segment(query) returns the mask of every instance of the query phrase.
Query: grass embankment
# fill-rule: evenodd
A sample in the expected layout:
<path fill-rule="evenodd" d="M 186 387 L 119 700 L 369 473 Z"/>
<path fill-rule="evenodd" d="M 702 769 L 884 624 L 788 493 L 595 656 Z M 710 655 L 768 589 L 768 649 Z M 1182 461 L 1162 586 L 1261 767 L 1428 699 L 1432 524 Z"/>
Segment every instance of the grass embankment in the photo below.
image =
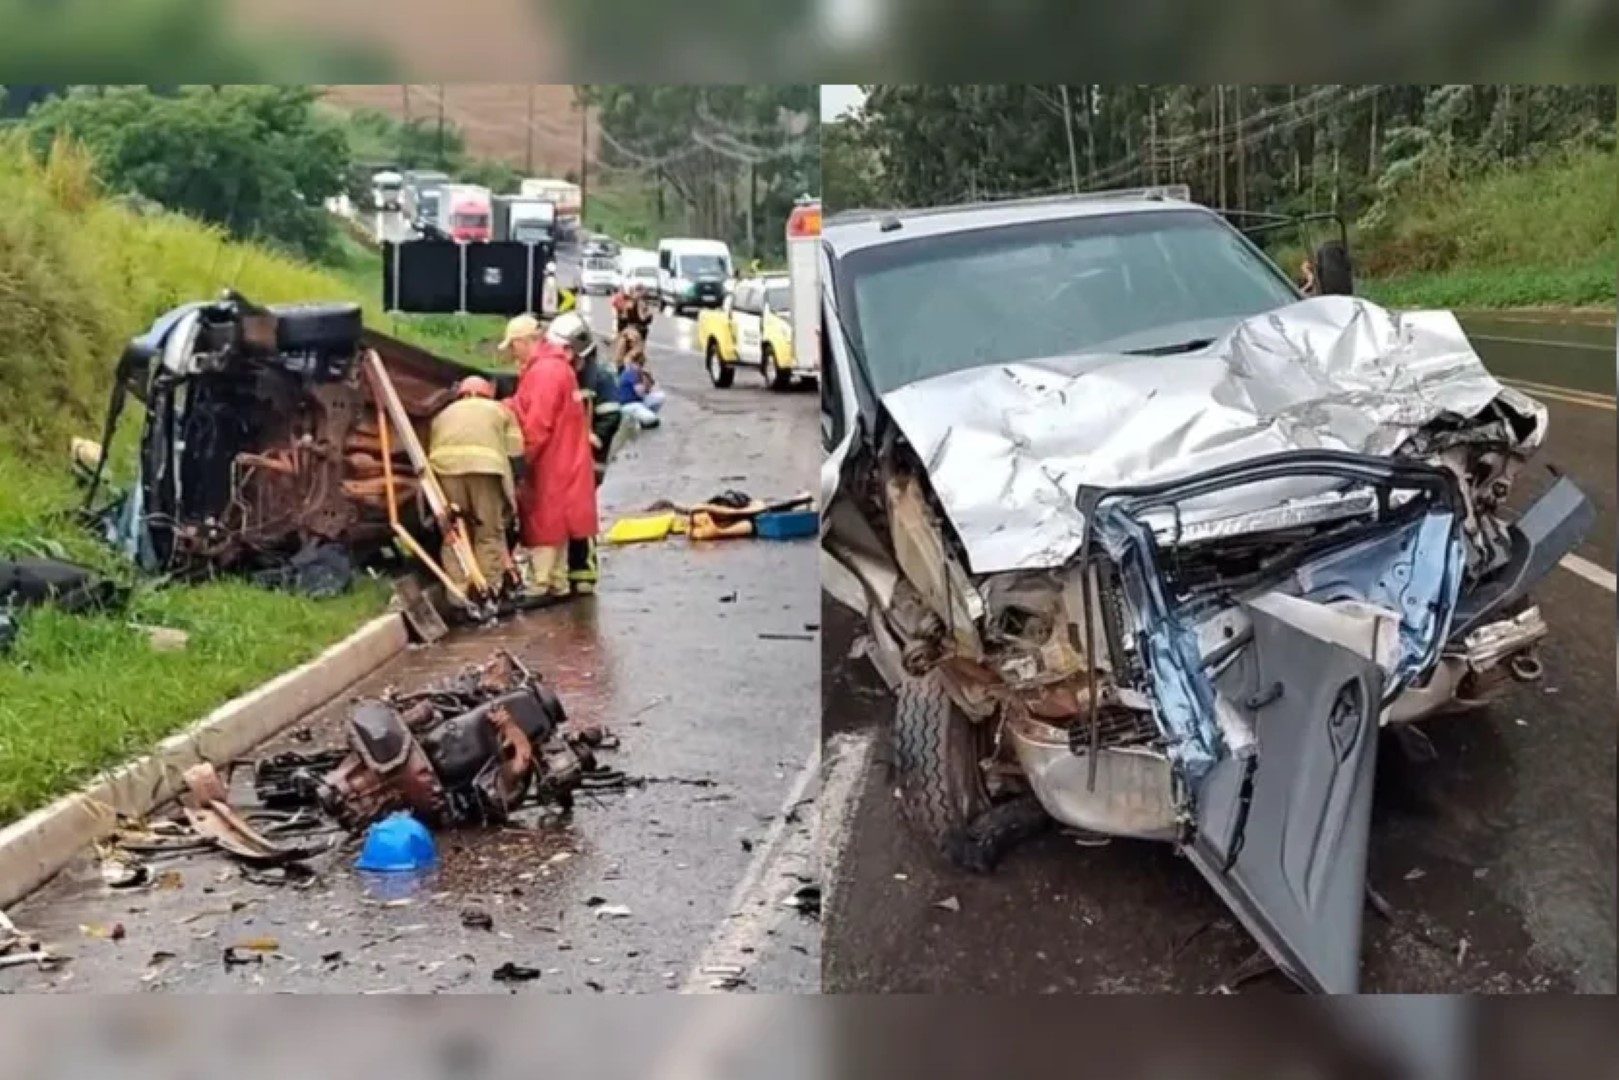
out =
<path fill-rule="evenodd" d="M 97 195 L 86 159 L 61 150 L 47 166 L 32 162 L 17 144 L 0 139 L 0 550 L 15 554 L 61 545 L 69 555 L 133 582 L 129 570 L 74 525 L 65 513 L 80 498 L 69 476 L 67 448 L 71 435 L 98 436 L 116 359 L 127 340 L 175 303 L 211 295 L 227 284 L 262 302 L 347 298 L 375 304 L 341 277 L 252 246 L 229 243 L 215 230 L 171 215 L 139 216 Z M 383 587 L 367 582 L 339 601 L 315 602 L 230 581 L 190 587 L 138 588 L 128 612 L 87 618 L 43 610 L 25 613 L 17 646 L 0 660 L 0 823 L 9 821 L 186 725 L 226 700 L 315 655 L 384 607 Z M 156 652 L 133 624 L 169 626 L 191 635 L 185 651 Z M 138 407 L 125 417 L 112 460 L 127 466 L 140 424 Z"/>
<path fill-rule="evenodd" d="M 1441 177 L 1416 183 L 1395 202 L 1385 223 L 1360 231 L 1353 245 L 1360 276 L 1359 292 L 1390 306 L 1483 309 L 1543 307 L 1614 309 L 1619 273 L 1619 164 L 1611 153 L 1588 151 L 1553 155 L 1529 166 L 1496 171 L 1460 181 Z"/>

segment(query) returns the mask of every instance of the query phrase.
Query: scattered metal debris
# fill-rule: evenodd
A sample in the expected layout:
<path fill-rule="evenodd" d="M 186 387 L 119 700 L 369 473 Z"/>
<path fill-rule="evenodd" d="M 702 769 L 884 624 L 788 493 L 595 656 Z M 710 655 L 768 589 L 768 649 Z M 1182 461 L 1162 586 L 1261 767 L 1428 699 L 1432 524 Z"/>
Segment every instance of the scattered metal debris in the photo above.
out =
<path fill-rule="evenodd" d="M 15 924 L 4 912 L 0 910 L 0 969 L 31 964 L 43 970 L 50 970 L 67 961 L 68 957 L 55 954 L 32 937 L 19 930 Z"/>
<path fill-rule="evenodd" d="M 953 913 L 959 913 L 961 909 L 961 905 L 959 900 L 955 895 L 935 902 L 932 906 Z"/>
<path fill-rule="evenodd" d="M 487 910 L 477 907 L 467 907 L 461 911 L 460 916 L 461 925 L 469 929 L 476 929 L 493 932 L 493 917 Z"/>
<path fill-rule="evenodd" d="M 806 917 L 819 920 L 822 910 L 822 889 L 819 884 L 810 883 L 799 886 L 792 895 L 782 901 L 783 905 L 797 910 Z"/>
<path fill-rule="evenodd" d="M 568 729 L 563 703 L 539 677 L 502 649 L 488 662 L 466 670 L 447 681 L 409 695 L 393 694 L 357 705 L 349 721 L 349 754 L 313 786 L 320 807 L 353 832 L 394 811 L 404 808 L 430 826 L 503 823 L 525 799 L 553 802 L 565 811 L 571 810 L 573 794 L 596 763 L 585 737 Z"/>
<path fill-rule="evenodd" d="M 222 962 L 226 969 L 249 965 L 262 965 L 265 955 L 255 951 L 242 949 L 236 946 L 228 946 L 222 952 Z"/>
<path fill-rule="evenodd" d="M 745 969 L 739 965 L 706 965 L 700 970 L 703 975 L 715 976 L 709 984 L 709 988 L 715 990 L 730 990 L 739 988 L 746 984 Z"/>
<path fill-rule="evenodd" d="M 531 981 L 541 978 L 541 969 L 521 965 L 507 961 L 494 970 L 492 977 L 495 981 L 509 983 Z"/>
<path fill-rule="evenodd" d="M 329 845 L 301 846 L 285 846 L 270 840 L 259 833 L 228 804 L 225 786 L 212 764 L 203 763 L 186 771 L 184 777 L 188 790 L 182 798 L 182 808 L 187 821 L 198 835 L 212 841 L 229 854 L 253 866 L 275 866 L 312 857 L 326 850 Z"/>

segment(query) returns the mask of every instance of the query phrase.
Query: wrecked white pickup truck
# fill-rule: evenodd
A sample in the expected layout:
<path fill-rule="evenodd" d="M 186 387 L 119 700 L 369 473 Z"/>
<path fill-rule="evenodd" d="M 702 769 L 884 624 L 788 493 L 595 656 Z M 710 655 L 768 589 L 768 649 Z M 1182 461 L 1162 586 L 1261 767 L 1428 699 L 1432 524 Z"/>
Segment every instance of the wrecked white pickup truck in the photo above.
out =
<path fill-rule="evenodd" d="M 1449 313 L 1393 313 L 1343 294 L 1305 299 L 1265 255 L 1215 213 L 1173 197 L 1132 195 L 833 219 L 824 227 L 823 582 L 868 619 L 876 665 L 895 693 L 894 738 L 903 808 L 910 822 L 958 860 L 977 824 L 1018 802 L 1073 828 L 1177 844 L 1290 978 L 1316 992 L 1356 990 L 1376 745 L 1380 730 L 1487 700 L 1503 683 L 1540 677 L 1536 648 L 1548 630 L 1528 591 L 1586 534 L 1594 510 L 1572 483 L 1560 478 L 1521 515 L 1506 506 L 1516 476 L 1545 439 L 1545 408 L 1492 378 Z"/>

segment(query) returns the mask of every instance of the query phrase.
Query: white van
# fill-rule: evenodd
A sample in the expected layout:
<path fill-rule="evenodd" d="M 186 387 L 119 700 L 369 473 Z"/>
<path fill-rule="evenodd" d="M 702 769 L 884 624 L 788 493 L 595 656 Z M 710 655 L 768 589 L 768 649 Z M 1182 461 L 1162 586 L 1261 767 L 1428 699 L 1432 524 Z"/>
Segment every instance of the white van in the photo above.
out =
<path fill-rule="evenodd" d="M 658 250 L 658 290 L 660 300 L 678 315 L 700 307 L 719 308 L 723 303 L 734 275 L 733 261 L 728 247 L 724 242 L 708 239 L 674 238 L 661 241 Z"/>

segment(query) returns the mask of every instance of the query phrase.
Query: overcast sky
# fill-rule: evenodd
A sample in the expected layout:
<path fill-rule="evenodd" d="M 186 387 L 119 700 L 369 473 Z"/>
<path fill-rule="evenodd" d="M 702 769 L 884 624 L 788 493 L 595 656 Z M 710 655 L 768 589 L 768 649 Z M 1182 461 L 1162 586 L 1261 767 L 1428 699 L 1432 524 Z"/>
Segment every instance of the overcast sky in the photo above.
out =
<path fill-rule="evenodd" d="M 857 108 L 864 101 L 864 95 L 857 84 L 822 84 L 820 98 L 822 122 L 829 122 L 840 118 L 844 113 Z"/>

